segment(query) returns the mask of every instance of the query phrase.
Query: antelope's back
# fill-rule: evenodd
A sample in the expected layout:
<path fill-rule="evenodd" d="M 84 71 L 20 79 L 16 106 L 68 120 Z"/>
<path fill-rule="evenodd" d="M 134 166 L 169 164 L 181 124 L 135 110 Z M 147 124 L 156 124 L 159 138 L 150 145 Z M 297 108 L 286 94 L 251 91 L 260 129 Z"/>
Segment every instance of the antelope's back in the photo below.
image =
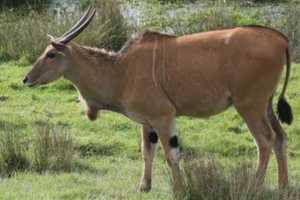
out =
<path fill-rule="evenodd" d="M 172 41 L 166 46 L 160 48 L 167 48 L 167 51 L 162 49 L 161 52 L 168 52 L 163 57 L 164 63 L 161 65 L 166 68 L 162 72 L 163 76 L 162 81 L 164 87 L 167 94 L 176 106 L 178 115 L 185 115 L 203 117 L 214 115 L 224 110 L 230 106 L 236 95 L 243 95 L 244 90 L 260 92 L 256 90 L 263 85 L 273 90 L 274 85 L 276 85 L 285 60 L 285 50 L 287 47 L 287 40 L 274 31 L 262 28 L 240 27 L 239 28 L 193 34 L 179 37 Z"/>

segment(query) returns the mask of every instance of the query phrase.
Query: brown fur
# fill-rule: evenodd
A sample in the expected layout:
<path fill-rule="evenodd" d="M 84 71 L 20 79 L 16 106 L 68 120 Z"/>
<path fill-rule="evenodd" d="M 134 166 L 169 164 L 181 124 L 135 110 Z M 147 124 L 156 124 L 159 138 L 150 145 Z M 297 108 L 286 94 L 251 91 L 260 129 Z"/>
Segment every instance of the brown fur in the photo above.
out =
<path fill-rule="evenodd" d="M 151 168 L 154 151 L 147 138 L 150 130 L 154 130 L 158 135 L 164 150 L 174 178 L 174 188 L 181 189 L 181 179 L 178 167 L 179 151 L 169 145 L 170 139 L 175 133 L 175 117 L 180 116 L 208 117 L 222 112 L 233 105 L 244 119 L 257 143 L 259 153 L 258 178 L 263 179 L 272 149 L 275 148 L 279 166 L 279 183 L 281 187 L 287 185 L 287 175 L 285 145 L 281 142 L 283 133 L 278 121 L 268 110 L 269 102 L 276 89 L 285 61 L 285 53 L 288 46 L 288 40 L 277 32 L 266 28 L 258 27 L 237 27 L 237 28 L 192 34 L 179 37 L 148 31 L 127 43 L 120 52 L 114 53 L 103 50 L 88 48 L 72 43 L 66 46 L 65 50 L 61 51 L 49 46 L 27 77 L 31 84 L 45 84 L 63 75 L 75 85 L 88 107 L 87 115 L 94 120 L 97 112 L 103 109 L 107 109 L 121 113 L 138 122 L 143 124 L 145 170 L 140 189 L 147 192 L 151 187 Z M 53 60 L 45 59 L 45 54 L 50 51 L 65 55 Z M 51 77 L 42 75 L 52 70 L 54 65 L 59 69 L 57 73 L 53 72 Z"/>

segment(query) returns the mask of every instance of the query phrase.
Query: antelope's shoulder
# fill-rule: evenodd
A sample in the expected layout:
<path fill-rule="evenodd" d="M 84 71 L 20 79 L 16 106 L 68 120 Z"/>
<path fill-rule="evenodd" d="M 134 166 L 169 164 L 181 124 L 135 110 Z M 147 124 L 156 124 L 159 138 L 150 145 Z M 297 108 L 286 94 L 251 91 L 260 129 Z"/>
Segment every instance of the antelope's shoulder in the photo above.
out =
<path fill-rule="evenodd" d="M 135 47 L 139 44 L 153 42 L 156 40 L 158 41 L 162 39 L 173 39 L 178 37 L 175 35 L 158 32 L 154 31 L 147 30 L 143 32 L 134 36 L 125 43 L 125 44 L 119 52 L 122 55 L 126 54 L 128 52 L 134 47 Z"/>

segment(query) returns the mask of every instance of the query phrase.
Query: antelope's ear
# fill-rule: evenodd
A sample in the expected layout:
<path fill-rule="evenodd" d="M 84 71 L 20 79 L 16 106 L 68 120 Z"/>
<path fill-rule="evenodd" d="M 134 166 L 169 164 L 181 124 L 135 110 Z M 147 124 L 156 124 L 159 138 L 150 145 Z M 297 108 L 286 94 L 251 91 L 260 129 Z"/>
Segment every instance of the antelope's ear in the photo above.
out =
<path fill-rule="evenodd" d="M 58 42 L 52 41 L 51 44 L 55 49 L 59 51 L 63 51 L 66 47 L 66 45 L 60 42 Z"/>

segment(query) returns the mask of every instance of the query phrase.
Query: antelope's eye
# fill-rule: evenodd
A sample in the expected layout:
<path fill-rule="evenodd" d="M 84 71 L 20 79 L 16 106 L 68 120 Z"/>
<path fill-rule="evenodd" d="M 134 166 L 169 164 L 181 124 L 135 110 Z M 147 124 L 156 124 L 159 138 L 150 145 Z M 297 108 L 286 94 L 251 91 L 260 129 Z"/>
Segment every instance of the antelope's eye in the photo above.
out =
<path fill-rule="evenodd" d="M 48 57 L 46 58 L 53 59 L 55 57 L 55 53 L 54 53 L 49 52 L 49 54 L 48 52 L 46 56 Z"/>

